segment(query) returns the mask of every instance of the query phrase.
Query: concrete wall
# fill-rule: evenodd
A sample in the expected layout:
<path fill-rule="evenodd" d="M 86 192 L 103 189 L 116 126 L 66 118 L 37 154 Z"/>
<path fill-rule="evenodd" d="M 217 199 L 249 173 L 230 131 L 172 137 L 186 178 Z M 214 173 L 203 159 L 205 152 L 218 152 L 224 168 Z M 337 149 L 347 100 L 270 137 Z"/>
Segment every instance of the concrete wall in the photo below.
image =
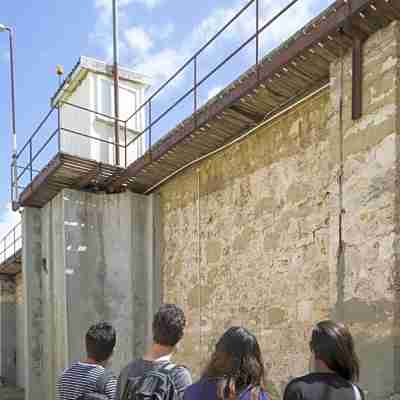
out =
<path fill-rule="evenodd" d="M 22 273 L 19 273 L 16 277 L 16 343 L 16 380 L 17 386 L 21 387 L 25 387 L 25 376 L 24 343 L 24 310 L 23 287 L 23 282 Z"/>
<path fill-rule="evenodd" d="M 8 384 L 24 387 L 25 384 L 24 379 L 25 358 L 24 349 L 24 317 L 22 274 L 20 273 L 15 277 L 13 276 L 0 278 L 0 377 L 5 378 Z"/>
<path fill-rule="evenodd" d="M 16 384 L 16 323 L 15 286 L 15 281 L 10 277 L 1 277 L 0 280 L 0 376 L 5 378 L 7 383 L 14 385 Z"/>
<path fill-rule="evenodd" d="M 44 314 L 43 299 L 42 270 L 43 266 L 41 250 L 42 229 L 41 228 L 41 211 L 37 209 L 25 208 L 23 212 L 22 225 L 23 242 L 22 255 L 22 268 L 24 280 L 27 284 L 23 285 L 23 295 L 25 303 L 24 312 L 24 348 L 25 378 L 26 400 L 46 399 L 48 392 L 45 384 L 47 375 L 46 374 L 44 352 L 45 345 L 44 338 L 46 319 Z"/>
<path fill-rule="evenodd" d="M 26 209 L 24 215 L 25 233 L 33 234 L 28 228 L 32 222 L 28 217 L 32 213 L 39 212 L 40 236 L 40 264 L 30 270 L 40 285 L 33 288 L 28 285 L 32 297 L 40 299 L 41 323 L 38 327 L 38 321 L 28 320 L 27 337 L 32 341 L 28 344 L 27 375 L 27 400 L 36 399 L 38 391 L 42 391 L 41 398 L 48 400 L 55 398 L 57 377 L 71 362 L 85 358 L 84 337 L 89 325 L 102 320 L 107 320 L 115 326 L 118 336 L 112 367 L 116 373 L 134 357 L 142 354 L 151 337 L 149 322 L 159 302 L 160 295 L 159 282 L 153 279 L 158 276 L 157 230 L 153 228 L 158 216 L 158 202 L 155 196 L 146 197 L 129 193 L 112 195 L 92 194 L 68 190 L 64 190 L 41 210 Z M 40 358 L 41 376 L 40 387 L 34 382 L 31 369 Z M 28 273 L 29 259 L 24 237 L 24 273 Z M 40 352 L 32 353 L 30 346 L 35 345 L 34 339 L 40 343 Z"/>
<path fill-rule="evenodd" d="M 398 228 L 398 152 L 399 25 L 395 23 L 368 40 L 364 47 L 363 116 L 359 121 L 351 121 L 351 53 L 344 56 L 344 131 L 341 137 L 339 126 L 340 61 L 331 67 L 331 88 L 257 130 L 254 135 L 205 161 L 172 180 L 160 189 L 162 242 L 163 300 L 182 304 L 188 317 L 188 328 L 179 353 L 182 362 L 199 374 L 210 354 L 217 339 L 229 325 L 244 325 L 257 334 L 269 371 L 269 391 L 277 399 L 289 379 L 307 372 L 309 355 L 308 340 L 313 323 L 326 318 L 338 318 L 349 324 L 355 336 L 362 363 L 361 385 L 369 391 L 368 399 L 385 399 L 399 391 L 398 309 Z M 337 184 L 341 158 L 344 170 L 342 185 Z M 343 234 L 344 252 L 339 253 L 339 230 Z M 339 228 L 339 216 L 343 207 L 343 222 Z"/>

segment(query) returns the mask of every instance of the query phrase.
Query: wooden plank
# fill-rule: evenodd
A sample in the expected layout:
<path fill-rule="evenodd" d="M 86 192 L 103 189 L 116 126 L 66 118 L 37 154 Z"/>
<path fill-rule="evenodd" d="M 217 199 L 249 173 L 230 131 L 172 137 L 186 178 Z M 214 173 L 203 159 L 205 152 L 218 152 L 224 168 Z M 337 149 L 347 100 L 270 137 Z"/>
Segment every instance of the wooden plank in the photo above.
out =
<path fill-rule="evenodd" d="M 36 193 L 52 174 L 53 174 L 60 168 L 61 164 L 61 158 L 59 152 L 48 164 L 35 178 L 27 188 L 21 193 L 20 198 L 20 202 L 19 200 L 20 205 L 24 206 L 25 204 L 34 193 Z"/>

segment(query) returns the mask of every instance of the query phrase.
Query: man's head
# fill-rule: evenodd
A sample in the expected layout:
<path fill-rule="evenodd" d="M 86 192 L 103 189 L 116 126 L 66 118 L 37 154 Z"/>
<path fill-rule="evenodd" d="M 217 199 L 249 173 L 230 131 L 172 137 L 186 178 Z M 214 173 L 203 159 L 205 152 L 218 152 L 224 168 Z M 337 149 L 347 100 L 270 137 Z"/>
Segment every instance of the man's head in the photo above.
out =
<path fill-rule="evenodd" d="M 86 344 L 87 356 L 92 359 L 99 363 L 103 363 L 107 361 L 111 356 L 113 352 L 116 342 L 116 333 L 114 328 L 109 323 L 105 322 L 100 322 L 90 327 L 86 335 Z"/>
<path fill-rule="evenodd" d="M 156 314 L 153 321 L 153 337 L 154 343 L 168 347 L 173 347 L 180 341 L 183 336 L 186 322 L 185 315 L 181 309 L 175 305 L 171 304 L 163 304 Z"/>

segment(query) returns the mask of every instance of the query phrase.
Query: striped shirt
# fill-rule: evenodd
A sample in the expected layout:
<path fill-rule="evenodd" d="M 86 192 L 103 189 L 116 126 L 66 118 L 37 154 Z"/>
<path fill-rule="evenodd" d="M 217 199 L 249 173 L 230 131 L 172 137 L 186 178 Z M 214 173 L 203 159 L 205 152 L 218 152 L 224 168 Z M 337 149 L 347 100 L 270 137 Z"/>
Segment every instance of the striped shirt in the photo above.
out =
<path fill-rule="evenodd" d="M 84 394 L 97 391 L 97 385 L 98 380 L 105 372 L 105 368 L 99 365 L 93 364 L 88 364 L 80 362 L 76 362 L 62 374 L 57 383 L 58 400 L 75 400 Z M 105 395 L 111 400 L 113 400 L 115 395 L 117 383 L 117 379 L 112 376 L 105 385 Z"/>

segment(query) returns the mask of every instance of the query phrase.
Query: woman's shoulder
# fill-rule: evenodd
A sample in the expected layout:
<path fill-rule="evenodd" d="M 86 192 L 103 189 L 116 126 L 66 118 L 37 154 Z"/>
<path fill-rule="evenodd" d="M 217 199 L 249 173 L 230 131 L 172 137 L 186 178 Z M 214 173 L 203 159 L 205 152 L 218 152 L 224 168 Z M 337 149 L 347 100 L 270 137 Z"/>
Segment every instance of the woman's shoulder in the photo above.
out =
<path fill-rule="evenodd" d="M 185 391 L 184 399 L 187 400 L 203 399 L 213 395 L 216 391 L 216 385 L 215 381 L 206 379 L 201 379 L 189 386 Z"/>
<path fill-rule="evenodd" d="M 262 400 L 270 400 L 270 399 L 267 393 L 263 390 L 262 390 L 255 388 L 249 388 L 239 396 L 240 400 L 255 400 L 253 399 Z"/>

